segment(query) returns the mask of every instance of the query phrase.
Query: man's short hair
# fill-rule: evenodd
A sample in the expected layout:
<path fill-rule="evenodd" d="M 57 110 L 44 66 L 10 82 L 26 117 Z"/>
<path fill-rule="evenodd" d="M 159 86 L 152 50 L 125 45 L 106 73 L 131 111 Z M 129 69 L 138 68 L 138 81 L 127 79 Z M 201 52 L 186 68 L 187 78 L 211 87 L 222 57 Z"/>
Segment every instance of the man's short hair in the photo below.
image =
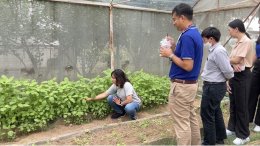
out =
<path fill-rule="evenodd" d="M 175 15 L 179 16 L 183 15 L 184 16 L 189 20 L 192 20 L 193 16 L 193 10 L 191 6 L 187 4 L 183 3 L 180 3 L 180 4 L 174 7 L 172 11 L 172 16 L 175 12 Z"/>
<path fill-rule="evenodd" d="M 205 29 L 204 29 L 201 34 L 201 36 L 206 38 L 209 39 L 210 37 L 215 38 L 213 39 L 217 42 L 219 42 L 221 35 L 220 31 L 216 28 L 214 27 L 209 27 Z"/>

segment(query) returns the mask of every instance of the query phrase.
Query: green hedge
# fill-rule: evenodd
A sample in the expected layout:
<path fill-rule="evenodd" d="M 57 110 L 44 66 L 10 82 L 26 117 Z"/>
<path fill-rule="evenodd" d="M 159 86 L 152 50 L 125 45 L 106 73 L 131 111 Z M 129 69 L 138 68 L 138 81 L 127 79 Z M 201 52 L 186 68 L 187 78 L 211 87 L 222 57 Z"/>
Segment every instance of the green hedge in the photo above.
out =
<path fill-rule="evenodd" d="M 105 100 L 93 102 L 87 102 L 82 98 L 87 97 L 93 97 L 102 92 L 108 89 L 111 84 L 111 70 L 105 70 L 103 77 L 97 76 L 96 78 L 90 79 L 79 77 L 79 81 L 69 81 L 66 77 L 62 82 L 58 83 L 54 80 L 45 81 L 41 83 L 38 83 L 34 80 L 17 80 L 3 76 L 0 79 L 0 140 L 14 139 L 17 135 L 27 133 L 45 128 L 47 127 L 49 123 L 61 118 L 67 123 L 80 124 L 87 120 L 97 119 L 106 117 L 111 111 L 111 109 Z M 147 108 L 153 106 L 167 103 L 167 98 L 169 90 L 169 80 L 165 77 L 161 77 L 145 73 L 142 71 L 131 73 L 127 73 L 129 78 L 138 94 L 142 97 L 143 108 Z"/>

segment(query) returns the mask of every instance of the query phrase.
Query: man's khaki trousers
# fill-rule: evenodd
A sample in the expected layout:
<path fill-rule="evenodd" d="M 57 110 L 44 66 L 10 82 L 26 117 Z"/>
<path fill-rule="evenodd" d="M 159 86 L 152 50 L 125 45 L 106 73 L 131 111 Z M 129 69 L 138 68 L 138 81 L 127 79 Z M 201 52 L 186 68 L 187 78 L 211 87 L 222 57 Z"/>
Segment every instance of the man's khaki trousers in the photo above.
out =
<path fill-rule="evenodd" d="M 194 102 L 196 95 L 198 86 L 197 82 L 196 84 L 185 84 L 173 82 L 172 81 L 169 96 L 169 103 L 168 103 L 170 111 L 174 120 L 174 127 L 176 135 L 177 145 L 201 145 L 201 143 L 200 128 L 198 119 L 196 117 Z"/>

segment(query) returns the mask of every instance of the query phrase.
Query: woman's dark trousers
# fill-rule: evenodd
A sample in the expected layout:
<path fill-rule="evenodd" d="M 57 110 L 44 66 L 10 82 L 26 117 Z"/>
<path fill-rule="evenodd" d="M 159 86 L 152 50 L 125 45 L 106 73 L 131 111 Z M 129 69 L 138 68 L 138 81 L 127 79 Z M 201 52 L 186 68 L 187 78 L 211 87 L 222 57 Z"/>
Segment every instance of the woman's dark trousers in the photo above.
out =
<path fill-rule="evenodd" d="M 249 68 L 246 68 L 244 71 L 240 72 L 236 72 L 235 71 L 234 76 L 229 82 L 229 86 L 230 84 L 232 94 L 229 94 L 230 100 L 230 116 L 227 129 L 231 131 L 235 131 L 236 137 L 243 139 L 247 138 L 250 134 L 249 129 L 249 121 L 248 106 L 248 102 L 250 90 L 251 72 Z"/>
<path fill-rule="evenodd" d="M 253 120 L 256 125 L 260 126 L 260 105 L 259 101 L 260 87 L 260 59 L 259 59 L 255 61 L 254 67 L 252 73 L 251 87 L 249 99 L 248 103 L 250 104 L 248 106 L 249 110 L 249 122 L 253 122 Z M 255 121 L 254 119 L 255 116 Z M 258 107 L 257 105 L 258 103 Z"/>

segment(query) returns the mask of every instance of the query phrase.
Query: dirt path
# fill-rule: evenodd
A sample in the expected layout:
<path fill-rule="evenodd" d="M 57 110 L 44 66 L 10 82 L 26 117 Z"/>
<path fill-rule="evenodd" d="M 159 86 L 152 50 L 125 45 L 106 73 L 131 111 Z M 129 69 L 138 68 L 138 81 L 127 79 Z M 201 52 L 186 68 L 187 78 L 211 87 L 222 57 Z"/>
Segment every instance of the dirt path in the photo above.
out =
<path fill-rule="evenodd" d="M 30 144 L 41 141 L 47 141 L 56 137 L 71 133 L 74 133 L 78 131 L 82 131 L 84 129 L 93 129 L 93 128 L 111 124 L 116 123 L 121 123 L 129 120 L 130 119 L 126 116 L 122 118 L 116 119 L 118 120 L 112 120 L 109 115 L 107 118 L 100 120 L 95 120 L 89 123 L 84 124 L 80 125 L 65 125 L 63 121 L 58 121 L 50 126 L 46 131 L 35 132 L 33 133 L 22 136 L 20 136 L 13 141 L 14 142 L 0 143 L 0 145 L 25 145 Z M 169 112 L 167 106 L 168 105 L 163 105 L 147 110 L 141 110 L 138 114 L 138 119 L 142 119 L 150 117 L 154 115 L 161 114 L 167 112 Z M 139 128 L 137 125 L 137 129 L 142 130 L 144 130 L 144 126 L 146 130 L 150 127 L 151 129 L 155 129 L 160 131 L 160 128 L 170 129 L 169 123 L 166 122 L 171 122 L 172 120 L 168 116 L 165 120 L 165 118 L 153 122 L 162 123 L 167 123 L 168 128 L 161 125 L 156 125 L 159 127 L 152 127 L 150 126 L 155 124 L 143 123 L 139 123 Z M 198 98 L 195 102 L 195 106 L 199 108 L 200 102 Z M 122 131 L 114 129 L 114 136 L 115 134 L 116 133 L 122 133 Z M 173 129 L 165 133 L 166 134 L 170 134 Z M 131 132 L 129 130 L 134 129 L 129 127 L 127 132 Z M 108 131 L 103 131 L 103 133 L 98 133 L 102 135 Z M 145 139 L 148 140 L 149 135 L 147 135 Z M 103 144 L 107 144 L 103 139 Z M 153 138 L 152 134 L 150 134 L 150 137 Z M 60 144 L 67 144 L 62 142 L 61 142 Z M 71 142 L 66 141 L 70 144 Z M 144 139 L 140 141 L 145 141 Z M 107 133 L 111 133 L 111 131 Z M 141 137 L 143 136 L 138 136 Z"/>
<path fill-rule="evenodd" d="M 109 115 L 107 118 L 100 120 L 95 120 L 89 123 L 84 124 L 80 125 L 70 125 L 66 126 L 62 121 L 58 121 L 50 126 L 50 127 L 51 128 L 46 131 L 37 132 L 29 134 L 30 135 L 21 136 L 16 139 L 12 142 L 4 143 L 0 143 L 0 145 L 3 144 L 3 145 L 20 144 L 28 144 L 38 142 L 36 141 L 48 140 L 58 136 L 63 135 L 67 133 L 71 133 L 79 131 L 83 129 L 89 129 L 101 126 L 102 125 L 106 125 L 114 123 L 118 123 L 126 121 L 129 121 L 128 117 L 126 116 L 122 118 L 116 119 L 118 120 L 112 120 Z M 160 113 L 167 112 L 168 110 L 166 105 L 162 105 L 164 106 L 159 106 L 155 108 L 148 110 L 143 110 L 139 112 L 138 113 L 138 119 L 146 118 L 152 115 L 158 114 Z"/>
<path fill-rule="evenodd" d="M 136 145 L 148 143 L 155 141 L 159 139 L 172 137 L 174 134 L 173 125 L 173 121 L 171 117 L 168 112 L 168 114 L 159 114 L 165 116 L 158 116 L 140 119 L 136 121 L 124 122 L 124 123 L 109 125 L 98 130 L 85 132 L 80 136 L 72 138 L 65 139 L 59 140 L 52 142 L 46 143 L 53 145 Z"/>

